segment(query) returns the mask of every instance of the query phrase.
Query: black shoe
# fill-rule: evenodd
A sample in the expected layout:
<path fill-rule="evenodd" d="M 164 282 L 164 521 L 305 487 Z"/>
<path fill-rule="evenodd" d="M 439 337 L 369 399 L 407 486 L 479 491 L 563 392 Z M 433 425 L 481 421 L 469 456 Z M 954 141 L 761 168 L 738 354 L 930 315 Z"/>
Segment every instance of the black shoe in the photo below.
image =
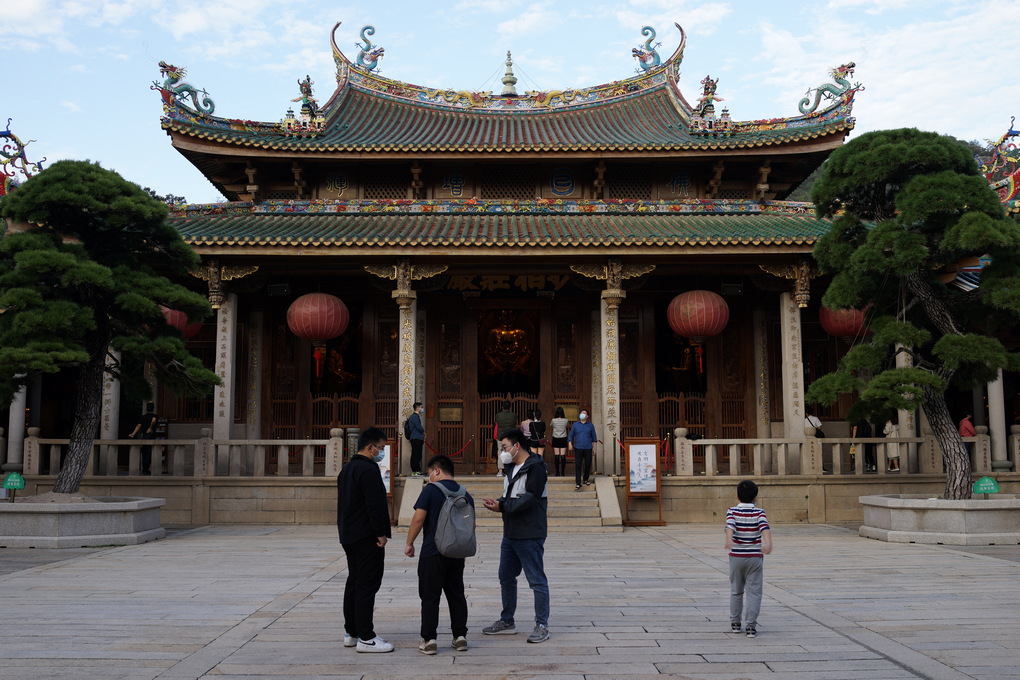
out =
<path fill-rule="evenodd" d="M 756 636 L 756 628 L 752 626 L 748 626 L 746 629 L 746 637 L 751 638 L 755 638 Z"/>

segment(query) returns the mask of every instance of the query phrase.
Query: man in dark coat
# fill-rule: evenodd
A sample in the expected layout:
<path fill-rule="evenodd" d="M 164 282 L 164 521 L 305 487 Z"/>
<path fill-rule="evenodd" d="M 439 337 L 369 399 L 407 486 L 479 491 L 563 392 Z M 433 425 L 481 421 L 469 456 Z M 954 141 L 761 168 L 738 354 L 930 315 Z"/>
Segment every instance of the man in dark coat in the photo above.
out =
<path fill-rule="evenodd" d="M 341 470 L 337 480 L 338 494 L 337 523 L 340 541 L 347 558 L 348 571 L 343 604 L 345 634 L 344 647 L 356 647 L 358 652 L 392 652 L 395 646 L 376 635 L 373 620 L 375 597 L 381 585 L 384 568 L 384 548 L 391 535 L 390 522 L 386 492 L 378 464 L 382 459 L 387 437 L 380 428 L 370 427 L 360 434 L 358 444 L 359 450 Z"/>

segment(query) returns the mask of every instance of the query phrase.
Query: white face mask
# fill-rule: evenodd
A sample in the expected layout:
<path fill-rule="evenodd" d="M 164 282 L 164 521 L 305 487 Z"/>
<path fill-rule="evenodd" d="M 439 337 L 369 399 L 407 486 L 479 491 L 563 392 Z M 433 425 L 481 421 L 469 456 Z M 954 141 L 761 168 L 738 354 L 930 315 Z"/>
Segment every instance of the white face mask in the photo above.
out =
<path fill-rule="evenodd" d="M 587 414 L 585 413 L 581 413 L 579 416 L 580 420 L 583 421 L 587 419 Z"/>
<path fill-rule="evenodd" d="M 502 466 L 505 466 L 513 462 L 513 455 L 512 450 L 508 451 L 501 451 L 499 454 L 499 461 Z"/>

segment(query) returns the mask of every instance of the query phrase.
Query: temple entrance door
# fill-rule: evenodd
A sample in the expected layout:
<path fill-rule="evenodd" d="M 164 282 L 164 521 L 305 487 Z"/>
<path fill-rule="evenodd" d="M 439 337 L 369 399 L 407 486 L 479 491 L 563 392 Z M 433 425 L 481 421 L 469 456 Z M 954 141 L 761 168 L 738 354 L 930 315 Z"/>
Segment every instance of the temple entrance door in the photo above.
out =
<path fill-rule="evenodd" d="M 543 410 L 542 420 L 549 423 L 557 405 L 563 405 L 572 419 L 582 404 L 588 408 L 590 383 L 590 339 L 585 322 L 589 311 L 575 304 L 566 304 L 555 314 L 551 300 L 509 299 L 501 300 L 469 300 L 467 305 L 444 302 L 428 309 L 426 413 L 427 442 L 438 452 L 452 457 L 459 474 L 494 474 L 496 469 L 492 443 L 494 416 L 508 400 L 519 424 L 535 408 Z M 546 459 L 552 460 L 552 448 L 546 447 Z"/>

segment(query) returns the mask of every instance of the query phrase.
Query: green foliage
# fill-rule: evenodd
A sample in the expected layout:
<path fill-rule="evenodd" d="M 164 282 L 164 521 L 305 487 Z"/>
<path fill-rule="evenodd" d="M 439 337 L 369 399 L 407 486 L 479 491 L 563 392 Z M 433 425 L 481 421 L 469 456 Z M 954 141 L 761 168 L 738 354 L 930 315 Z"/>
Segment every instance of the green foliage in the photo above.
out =
<path fill-rule="evenodd" d="M 212 314 L 205 297 L 179 284 L 198 263 L 198 258 L 166 220 L 168 207 L 114 173 L 90 162 L 60 161 L 27 181 L 0 204 L 0 214 L 15 224 L 0 241 L 0 335 L 0 399 L 7 401 L 17 388 L 36 373 L 51 373 L 106 359 L 108 348 L 119 349 L 135 366 L 151 361 L 160 380 L 186 392 L 204 393 L 219 380 L 186 351 L 179 332 L 165 324 L 159 306 L 183 311 L 195 322 Z"/>
<path fill-rule="evenodd" d="M 1020 358 L 1008 352 L 993 332 L 1015 326 L 1020 319 L 1020 222 L 1005 217 L 1001 204 L 976 165 L 971 148 L 949 137 L 908 128 L 864 134 L 833 153 L 812 192 L 819 216 L 836 216 L 831 231 L 816 244 L 815 256 L 823 271 L 833 277 L 822 303 L 833 309 L 870 307 L 872 338 L 846 354 L 836 372 L 817 381 L 808 389 L 808 401 L 832 402 L 842 393 L 858 392 L 860 402 L 854 412 L 878 418 L 892 409 L 941 408 L 937 421 L 951 423 L 942 394 L 951 383 L 965 388 L 994 380 L 999 369 L 1020 366 Z M 983 270 L 979 289 L 965 292 L 938 280 L 939 272 L 953 273 L 965 260 L 990 255 L 993 263 Z M 896 367 L 896 352 L 909 352 L 913 367 Z M 940 441 L 944 450 L 958 452 L 964 448 Z"/>

